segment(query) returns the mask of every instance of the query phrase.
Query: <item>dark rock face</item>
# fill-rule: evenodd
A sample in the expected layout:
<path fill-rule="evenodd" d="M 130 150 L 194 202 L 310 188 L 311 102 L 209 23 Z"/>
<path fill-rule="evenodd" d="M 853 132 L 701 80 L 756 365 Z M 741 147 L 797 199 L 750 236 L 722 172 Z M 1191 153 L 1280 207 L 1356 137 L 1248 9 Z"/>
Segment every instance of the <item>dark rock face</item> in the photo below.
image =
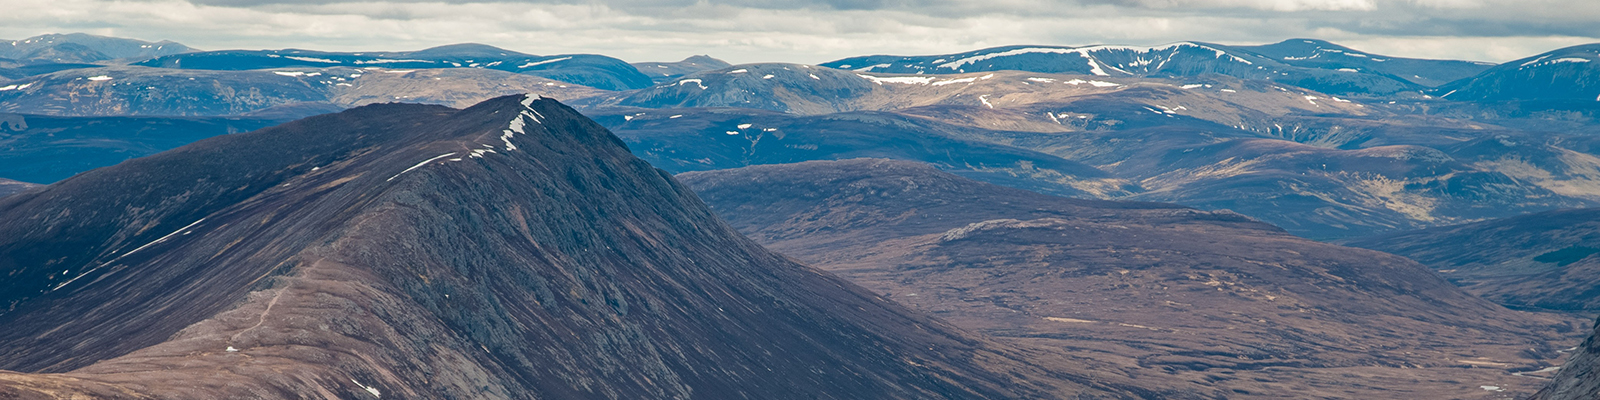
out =
<path fill-rule="evenodd" d="M 415 105 L 373 105 L 248 133 L 211 138 L 182 148 L 75 176 L 50 187 L 0 199 L 0 267 L 10 278 L 0 283 L 0 370 L 0 385 L 12 396 L 65 397 L 73 393 L 162 398 L 425 397 L 584 398 L 930 398 L 1126 397 L 1141 393 L 1019 361 L 1020 355 L 759 247 L 713 216 L 690 191 L 631 154 L 614 135 L 553 100 L 498 98 L 464 110 Z"/>
<path fill-rule="evenodd" d="M 1402 255 L 1430 266 L 1455 283 L 1480 296 L 1509 307 L 1526 309 L 1587 312 L 1600 310 L 1600 254 L 1600 209 L 1587 208 L 1544 212 L 1461 225 L 1442 227 L 1354 240 L 1351 245 Z"/>
<path fill-rule="evenodd" d="M 680 178 L 735 228 L 775 250 L 851 279 L 874 291 L 957 324 L 1019 344 L 1064 349 L 1108 363 L 1155 372 L 1160 380 L 1189 382 L 1240 397 L 1315 397 L 1392 398 L 1412 395 L 1428 398 L 1481 396 L 1479 385 L 1499 385 L 1524 394 L 1536 389 L 1534 377 L 1504 383 L 1506 372 L 1541 369 L 1574 337 L 1578 320 L 1508 310 L 1467 294 L 1416 263 L 1387 254 L 1308 241 L 1232 212 L 1207 212 L 1166 204 L 1068 199 L 974 182 L 916 163 L 882 160 L 813 161 L 681 174 Z"/>
<path fill-rule="evenodd" d="M 1573 356 L 1561 368 L 1561 372 L 1542 390 L 1532 396 L 1528 400 L 1583 400 L 1600 398 L 1600 321 L 1597 321 L 1593 334 L 1579 346 Z"/>

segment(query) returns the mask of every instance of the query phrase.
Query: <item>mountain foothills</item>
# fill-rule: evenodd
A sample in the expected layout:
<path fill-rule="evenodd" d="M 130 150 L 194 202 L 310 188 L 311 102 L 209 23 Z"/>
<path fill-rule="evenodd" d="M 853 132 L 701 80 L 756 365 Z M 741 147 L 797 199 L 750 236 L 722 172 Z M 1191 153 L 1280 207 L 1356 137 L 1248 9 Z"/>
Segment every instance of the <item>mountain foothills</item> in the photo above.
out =
<path fill-rule="evenodd" d="M 768 247 L 844 277 L 893 299 L 965 327 L 1023 345 L 1074 350 L 1131 370 L 1155 371 L 1162 379 L 1187 381 L 1241 398 L 1282 398 L 1285 392 L 1308 398 L 1460 398 L 1483 394 L 1482 384 L 1529 394 L 1544 382 L 1508 374 L 1547 368 L 1559 354 L 1553 346 L 1581 331 L 1585 321 L 1509 310 L 1467 294 L 1414 262 L 1396 256 L 1309 241 L 1234 213 L 1201 211 L 1167 204 L 1076 200 L 975 182 L 914 162 L 861 159 L 762 166 L 682 174 L 680 178 L 733 226 Z"/>
<path fill-rule="evenodd" d="M 1045 368 L 1023 353 L 907 309 L 836 277 L 795 263 L 742 237 L 710 213 L 689 190 L 637 158 L 604 129 L 554 100 L 509 95 L 462 110 L 422 105 L 372 105 L 249 133 L 221 136 L 0 199 L 0 263 L 11 275 L 3 284 L 0 351 L 0 383 L 8 397 L 239 398 L 372 397 L 615 398 L 1117 398 L 1161 395 L 1061 368 Z"/>
<path fill-rule="evenodd" d="M 1515 308 L 1581 312 L 1600 312 L 1600 255 L 1600 209 L 1574 209 L 1544 212 L 1476 223 L 1385 235 L 1353 241 L 1351 245 L 1398 254 L 1429 265 L 1446 277 L 1481 297 Z"/>

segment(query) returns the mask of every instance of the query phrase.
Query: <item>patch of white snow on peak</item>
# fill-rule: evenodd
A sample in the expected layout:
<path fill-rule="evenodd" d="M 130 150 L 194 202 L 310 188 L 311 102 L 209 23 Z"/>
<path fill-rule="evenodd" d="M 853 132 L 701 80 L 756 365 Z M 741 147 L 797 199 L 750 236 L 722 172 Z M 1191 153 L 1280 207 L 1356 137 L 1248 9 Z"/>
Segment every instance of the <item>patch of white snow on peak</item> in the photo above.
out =
<path fill-rule="evenodd" d="M 678 86 L 682 86 L 688 83 L 693 83 L 697 85 L 701 90 L 710 89 L 704 85 L 702 79 L 685 79 L 677 82 L 676 85 Z"/>
<path fill-rule="evenodd" d="M 342 62 L 334 60 L 329 59 L 308 57 L 292 56 L 284 56 L 284 58 L 301 61 L 310 62 L 325 63 L 338 64 Z"/>
<path fill-rule="evenodd" d="M 1191 89 L 1198 88 L 1204 86 L 1203 84 L 1189 84 L 1185 85 L 1182 85 L 1181 88 L 1184 89 Z"/>
<path fill-rule="evenodd" d="M 745 124 L 741 124 L 737 125 L 738 129 L 747 129 L 754 125 L 746 122 Z"/>
<path fill-rule="evenodd" d="M 729 71 L 728 74 L 746 73 L 749 70 L 745 69 L 736 69 L 738 70 Z"/>
<path fill-rule="evenodd" d="M 391 63 L 414 62 L 422 62 L 427 63 L 432 61 L 416 59 L 373 59 L 371 60 L 358 60 L 353 62 L 356 64 L 386 64 Z"/>
<path fill-rule="evenodd" d="M 774 77 L 776 75 L 769 74 L 762 76 L 762 79 L 770 79 Z"/>
<path fill-rule="evenodd" d="M 967 78 L 961 78 L 935 82 L 931 83 L 932 86 L 940 86 L 959 83 L 971 83 L 975 82 L 979 78 L 975 77 L 969 77 Z"/>
<path fill-rule="evenodd" d="M 995 107 L 987 100 L 988 94 L 979 96 L 979 98 L 983 105 L 987 106 L 988 108 L 992 109 Z"/>
<path fill-rule="evenodd" d="M 227 352 L 237 352 L 240 350 L 231 346 L 227 346 L 225 350 Z"/>
<path fill-rule="evenodd" d="M 113 78 L 106 75 L 100 75 L 96 76 L 90 77 L 85 78 L 91 81 L 102 81 L 109 80 L 113 79 Z"/>
<path fill-rule="evenodd" d="M 816 75 L 814 74 L 809 74 L 809 75 L 812 79 L 819 80 L 821 79 Z"/>
<path fill-rule="evenodd" d="M 673 119 L 680 118 L 684 115 L 679 114 L 681 115 L 673 115 L 669 117 L 669 119 Z"/>
<path fill-rule="evenodd" d="M 559 58 L 549 59 L 535 62 L 531 62 L 521 65 L 516 68 L 522 69 L 540 65 L 558 62 L 568 60 L 569 60 L 573 57 L 561 57 Z"/>
<path fill-rule="evenodd" d="M 1361 72 L 1357 69 L 1351 68 L 1340 68 L 1336 70 L 1338 71 L 1345 72 L 1349 72 L 1356 73 Z"/>
<path fill-rule="evenodd" d="M 399 176 L 416 169 L 421 167 L 433 161 L 456 154 L 455 152 L 454 152 L 444 154 L 425 160 L 390 177 L 385 181 L 391 181 Z"/>
<path fill-rule="evenodd" d="M 927 84 L 933 81 L 936 78 L 930 77 L 879 77 L 861 74 L 856 75 L 879 85 L 886 83 L 907 84 Z"/>
<path fill-rule="evenodd" d="M 740 133 L 736 131 L 726 131 L 724 132 L 728 135 L 737 135 Z"/>
<path fill-rule="evenodd" d="M 861 72 L 870 72 L 876 68 L 887 68 L 893 65 L 885 62 L 884 64 L 878 64 L 870 66 L 854 69 L 854 71 Z M 841 66 L 845 68 L 849 68 L 849 66 Z"/>
<path fill-rule="evenodd" d="M 376 398 L 381 398 L 380 392 L 377 388 L 364 385 L 354 379 L 351 379 L 353 383 L 354 383 L 359 387 L 363 388 L 367 392 L 371 394 Z"/>
<path fill-rule="evenodd" d="M 1055 82 L 1055 79 L 1050 78 L 1046 78 L 1030 77 L 1032 78 L 1027 78 L 1028 81 L 1047 83 Z"/>
<path fill-rule="evenodd" d="M 1096 87 L 1110 87 L 1121 86 L 1120 84 L 1116 83 L 1100 81 L 1088 81 L 1089 84 Z"/>

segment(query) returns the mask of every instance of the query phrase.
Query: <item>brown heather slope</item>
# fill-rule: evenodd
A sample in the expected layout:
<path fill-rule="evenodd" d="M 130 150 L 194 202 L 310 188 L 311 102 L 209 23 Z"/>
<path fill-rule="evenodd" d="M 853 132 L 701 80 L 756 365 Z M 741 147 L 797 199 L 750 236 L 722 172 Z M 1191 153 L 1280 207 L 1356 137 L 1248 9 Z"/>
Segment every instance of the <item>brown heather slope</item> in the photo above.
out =
<path fill-rule="evenodd" d="M 537 399 L 733 398 L 1112 398 L 1177 396 L 1102 381 L 1070 369 L 1046 370 L 1027 360 L 1051 355 L 1010 349 L 918 313 L 826 273 L 797 264 L 737 234 L 669 175 L 632 156 L 614 135 L 554 100 L 510 95 L 462 110 L 416 105 L 373 105 L 249 133 L 224 136 L 80 175 L 0 202 L 0 319 L 0 370 L 0 398 L 512 398 Z"/>
<path fill-rule="evenodd" d="M 1013 341 L 1111 362 L 1140 379 L 1189 381 L 1243 398 L 1474 398 L 1532 393 L 1543 381 L 1510 372 L 1539 369 L 1558 361 L 1556 348 L 1577 341 L 1577 320 L 1509 310 L 1469 295 L 1414 262 L 1388 254 L 1309 241 L 1234 213 L 1199 211 L 1166 204 L 1077 200 L 978 183 L 911 162 L 860 159 L 812 162 L 687 173 L 678 176 L 736 228 L 770 248 L 845 277 L 872 290 L 965 327 Z"/>
<path fill-rule="evenodd" d="M 1433 228 L 1360 239 L 1350 242 L 1351 246 L 1368 248 L 1404 256 L 1434 268 L 1444 276 L 1472 293 L 1512 308 L 1584 313 L 1591 315 L 1600 310 L 1600 254 L 1600 209 L 1585 208 L 1550 211 L 1460 225 Z"/>

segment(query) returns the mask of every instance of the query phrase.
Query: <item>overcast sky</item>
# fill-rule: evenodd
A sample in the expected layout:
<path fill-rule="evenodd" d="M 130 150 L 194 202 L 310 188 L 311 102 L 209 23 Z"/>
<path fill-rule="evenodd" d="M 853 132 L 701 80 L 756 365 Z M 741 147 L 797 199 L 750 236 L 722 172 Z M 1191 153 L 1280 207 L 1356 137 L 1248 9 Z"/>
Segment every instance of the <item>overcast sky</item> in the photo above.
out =
<path fill-rule="evenodd" d="M 1230 44 L 1259 44 L 1304 37 L 1325 39 L 1368 52 L 1404 57 L 1441 58 L 1502 62 L 1574 44 L 1600 42 L 1600 1 L 1594 0 L 997 0 L 697 0 L 440 0 L 0 0 L 0 39 L 20 39 L 40 34 L 78 32 L 152 40 L 168 39 L 203 49 L 305 48 L 323 50 L 412 50 L 451 43 L 476 42 L 533 54 L 598 53 L 633 61 L 673 61 L 698 53 L 738 63 L 769 61 L 819 63 L 849 56 L 872 54 L 942 54 L 1010 44 L 1085 45 L 1096 44 L 1155 45 L 1179 41 L 1200 41 Z"/>

